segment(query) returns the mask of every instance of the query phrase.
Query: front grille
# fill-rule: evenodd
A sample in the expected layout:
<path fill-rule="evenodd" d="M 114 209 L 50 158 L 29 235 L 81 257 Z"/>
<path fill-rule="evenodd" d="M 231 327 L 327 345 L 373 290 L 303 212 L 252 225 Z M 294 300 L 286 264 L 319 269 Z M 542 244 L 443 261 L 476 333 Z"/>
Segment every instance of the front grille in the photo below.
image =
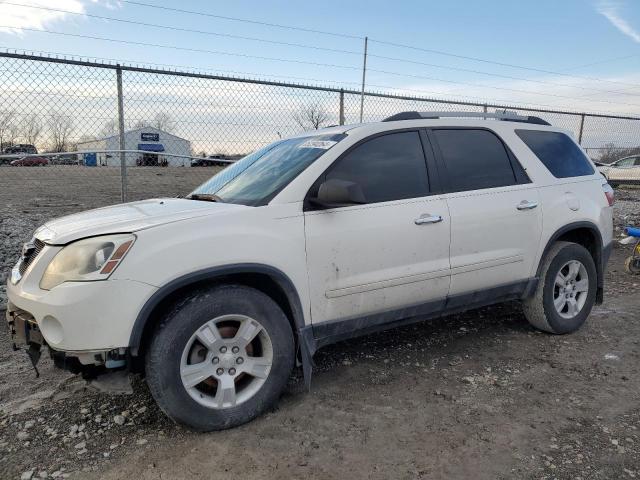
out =
<path fill-rule="evenodd" d="M 32 252 L 27 256 L 22 256 L 22 261 L 20 265 L 19 270 L 20 275 L 24 275 L 25 272 L 29 266 L 33 261 L 39 254 L 45 245 L 41 240 L 35 239 L 34 242 L 34 248 Z"/>

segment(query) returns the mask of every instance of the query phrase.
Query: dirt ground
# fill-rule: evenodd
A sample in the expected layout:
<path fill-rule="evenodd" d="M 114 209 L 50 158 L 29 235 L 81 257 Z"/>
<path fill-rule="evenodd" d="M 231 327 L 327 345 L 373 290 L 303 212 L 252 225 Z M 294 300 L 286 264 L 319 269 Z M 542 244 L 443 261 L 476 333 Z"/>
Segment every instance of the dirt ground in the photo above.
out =
<path fill-rule="evenodd" d="M 82 380 L 54 369 L 46 357 L 39 365 L 41 376 L 37 379 L 23 352 L 11 352 L 5 325 L 0 326 L 0 478 L 23 478 L 136 479 L 297 478 L 365 478 L 369 479 L 458 478 L 528 478 L 589 479 L 640 478 L 640 278 L 623 273 L 623 262 L 631 247 L 616 245 L 606 274 L 606 302 L 595 309 L 585 327 L 573 335 L 554 336 L 536 332 L 527 323 L 517 302 L 481 309 L 337 344 L 319 351 L 311 391 L 304 390 L 300 371 L 295 371 L 277 408 L 245 426 L 232 430 L 207 434 L 193 434 L 167 420 L 154 404 L 142 379 L 135 379 L 131 395 L 107 395 L 87 386 Z M 13 261 L 20 242 L 27 240 L 34 227 L 50 216 L 95 205 L 90 195 L 68 195 L 62 182 L 57 207 L 47 198 L 25 200 L 16 185 L 15 195 L 24 200 L 4 207 L 0 229 L 0 278 Z M 616 211 L 617 235 L 624 223 L 640 224 L 640 196 L 637 190 L 619 190 Z M 179 178 L 168 185 L 180 193 Z"/>

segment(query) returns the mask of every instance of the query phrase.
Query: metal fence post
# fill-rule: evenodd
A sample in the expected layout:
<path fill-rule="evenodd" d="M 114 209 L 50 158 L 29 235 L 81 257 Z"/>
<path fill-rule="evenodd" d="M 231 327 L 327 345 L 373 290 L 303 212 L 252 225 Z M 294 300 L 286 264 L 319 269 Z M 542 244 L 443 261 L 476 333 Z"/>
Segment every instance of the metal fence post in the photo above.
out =
<path fill-rule="evenodd" d="M 339 125 L 344 125 L 345 123 L 344 108 L 344 90 L 340 88 L 339 101 Z"/>
<path fill-rule="evenodd" d="M 585 117 L 585 115 L 584 113 L 580 115 L 580 122 L 578 139 L 578 143 L 581 145 L 582 145 L 583 133 Z"/>
<path fill-rule="evenodd" d="M 127 173 L 126 168 L 125 141 L 124 113 L 122 79 L 122 70 L 119 63 L 116 68 L 118 105 L 118 119 L 119 141 L 120 156 L 121 182 L 121 200 L 123 203 L 127 201 Z"/>

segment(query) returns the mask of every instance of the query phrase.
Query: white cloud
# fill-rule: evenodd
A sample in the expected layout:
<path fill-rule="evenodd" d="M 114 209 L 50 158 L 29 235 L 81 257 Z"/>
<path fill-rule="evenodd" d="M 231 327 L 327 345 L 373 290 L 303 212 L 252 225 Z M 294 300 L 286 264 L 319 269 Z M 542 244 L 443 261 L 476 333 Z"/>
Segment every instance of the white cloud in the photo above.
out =
<path fill-rule="evenodd" d="M 22 28 L 41 29 L 45 28 L 52 23 L 62 20 L 72 15 L 62 12 L 35 8 L 31 8 L 3 3 L 0 3 L 0 23 L 4 26 L 0 27 L 0 32 L 9 33 L 19 35 L 23 34 Z M 78 0 L 30 0 L 25 4 L 53 9 L 65 10 L 70 12 L 81 13 L 85 13 L 85 2 Z M 90 3 L 97 3 L 97 0 L 90 0 Z M 111 6 L 111 2 L 108 2 L 107 6 Z"/>
<path fill-rule="evenodd" d="M 622 33 L 638 43 L 640 43 L 640 32 L 630 25 L 627 20 L 622 17 L 619 11 L 619 3 L 608 1 L 601 1 L 597 7 L 597 11 L 607 19 L 614 26 Z"/>

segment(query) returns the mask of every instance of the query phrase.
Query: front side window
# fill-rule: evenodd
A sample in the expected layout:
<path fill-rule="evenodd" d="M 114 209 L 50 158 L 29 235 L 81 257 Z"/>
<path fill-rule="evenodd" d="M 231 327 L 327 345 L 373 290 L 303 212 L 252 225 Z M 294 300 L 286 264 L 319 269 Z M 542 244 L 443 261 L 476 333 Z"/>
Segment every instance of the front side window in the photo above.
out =
<path fill-rule="evenodd" d="M 318 158 L 347 135 L 344 134 L 329 134 L 295 138 L 279 141 L 269 145 L 245 157 L 217 174 L 193 191 L 187 198 L 200 199 L 213 199 L 217 201 L 254 206 L 265 205 L 287 185 Z"/>
<path fill-rule="evenodd" d="M 448 175 L 449 185 L 449 191 L 456 192 L 501 187 L 519 183 L 508 154 L 501 140 L 492 132 L 485 130 L 463 129 L 434 129 L 433 133 L 435 137 Z"/>
<path fill-rule="evenodd" d="M 566 134 L 559 132 L 532 130 L 516 130 L 516 133 L 552 174 L 555 178 L 565 178 L 592 175 L 594 171 L 587 157 L 582 151 Z"/>
<path fill-rule="evenodd" d="M 624 168 L 631 167 L 637 164 L 636 161 L 635 157 L 632 157 L 624 159 L 615 162 L 615 166 Z"/>
<path fill-rule="evenodd" d="M 428 195 L 429 190 L 426 164 L 419 133 L 414 131 L 381 135 L 357 146 L 342 157 L 333 165 L 326 175 L 325 180 L 337 179 L 356 183 L 362 190 L 366 203 L 375 203 L 402 199 L 422 197 Z"/>

